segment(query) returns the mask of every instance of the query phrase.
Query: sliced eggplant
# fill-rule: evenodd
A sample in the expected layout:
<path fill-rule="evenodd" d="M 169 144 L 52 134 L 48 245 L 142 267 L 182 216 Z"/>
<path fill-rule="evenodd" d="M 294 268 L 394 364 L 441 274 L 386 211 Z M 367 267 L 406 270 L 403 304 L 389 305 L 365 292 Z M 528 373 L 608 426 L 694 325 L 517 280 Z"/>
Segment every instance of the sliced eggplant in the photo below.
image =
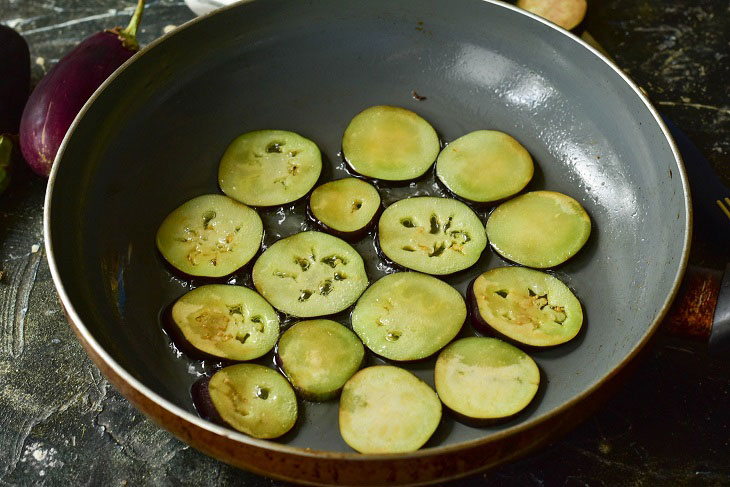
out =
<path fill-rule="evenodd" d="M 339 423 L 340 433 L 345 442 L 354 449 L 362 453 L 398 453 L 415 451 L 425 444 L 437 428 L 442 416 L 442 406 L 434 390 L 428 385 L 410 372 L 394 366 L 374 366 L 359 371 L 344 385 L 339 406 Z"/>
<path fill-rule="evenodd" d="M 192 348 L 193 356 L 208 356 L 231 361 L 243 361 L 252 360 L 269 352 L 275 345 L 279 335 L 279 320 L 278 315 L 268 302 L 254 291 L 245 287 L 220 284 L 211 284 L 199 287 L 187 293 L 177 300 L 171 310 L 171 326 L 167 329 L 174 329 L 171 335 L 178 347 L 186 351 Z"/>
<path fill-rule="evenodd" d="M 479 423 L 509 418 L 524 409 L 532 400 L 537 392 L 540 380 L 540 372 L 535 362 L 525 353 L 513 346 L 495 338 L 471 337 L 455 341 L 443 350 L 436 361 L 434 376 L 436 390 L 444 405 L 460 417 Z"/>
<path fill-rule="evenodd" d="M 389 106 L 373 106 L 362 111 L 353 118 L 344 132 L 342 147 L 344 158 L 352 170 L 364 176 L 376 179 L 390 181 L 404 181 L 416 178 L 424 174 L 433 163 L 438 155 L 440 148 L 439 138 L 431 125 L 417 114 L 404 108 Z"/>
<path fill-rule="evenodd" d="M 509 135 L 499 131 L 479 130 L 463 136 L 455 140 L 442 150 L 438 157 L 436 165 L 436 175 L 446 188 L 457 196 L 476 203 L 485 203 L 497 201 L 511 196 L 522 190 L 532 178 L 534 169 L 532 159 L 529 153 L 519 142 Z"/>
<path fill-rule="evenodd" d="M 356 335 L 342 324 L 329 320 L 321 319 L 298 322 L 282 334 L 277 349 L 277 362 L 281 369 L 297 392 L 306 399 L 317 401 L 324 401 L 338 396 L 345 382 L 361 367 L 364 357 L 364 347 Z"/>
<path fill-rule="evenodd" d="M 221 160 L 218 175 L 219 184 L 223 192 L 229 196 L 248 205 L 257 206 L 275 206 L 293 202 L 305 196 L 314 186 L 319 178 L 322 168 L 321 152 L 315 143 L 295 133 L 281 130 L 261 130 L 243 134 L 233 140 L 226 150 Z"/>
<path fill-rule="evenodd" d="M 511 261 L 534 268 L 548 268 L 561 264 L 578 252 L 586 242 L 591 232 L 591 221 L 585 209 L 574 199 L 561 193 L 550 191 L 536 191 L 521 195 L 501 204 L 491 214 L 486 225 L 486 231 L 491 245 L 498 254 Z"/>
<path fill-rule="evenodd" d="M 351 246 L 339 238 L 320 232 L 309 231 L 299 233 L 276 242 L 259 257 L 253 268 L 253 280 L 256 288 L 274 307 L 283 312 L 296 317 L 312 317 L 333 314 L 343 310 L 353 304 L 367 287 L 368 281 L 362 258 Z"/>
<path fill-rule="evenodd" d="M 373 227 L 381 204 L 381 199 L 376 187 L 362 180 L 355 178 L 344 178 L 327 183 L 316 188 L 309 197 L 309 209 L 311 217 L 326 231 L 334 234 L 339 237 L 349 239 L 358 239 Z"/>
<path fill-rule="evenodd" d="M 237 364 L 220 369 L 209 379 L 204 379 L 194 385 L 191 390 L 194 405 L 201 417 L 235 429 L 256 438 L 268 439 L 278 437 L 284 434 L 294 426 L 298 415 L 298 408 L 295 392 L 285 378 L 273 369 L 258 364 Z"/>
<path fill-rule="evenodd" d="M 175 268 L 187 275 L 205 277 L 222 277 L 230 274 L 246 264 L 257 252 L 261 245 L 263 233 L 263 223 L 256 211 L 245 205 L 223 195 L 211 194 L 193 198 L 171 212 L 164 220 L 157 231 L 156 240 L 158 249 L 167 262 Z"/>
<path fill-rule="evenodd" d="M 581 329 L 583 318 L 582 308 L 580 302 L 566 285 L 557 278 L 546 273 L 522 267 L 503 267 L 490 270 L 480 275 L 472 282 L 469 293 L 472 321 L 476 329 L 486 334 L 493 334 L 517 343 L 535 347 L 549 347 L 564 343 L 575 337 Z"/>
<path fill-rule="evenodd" d="M 352 323 L 353 329 L 367 347 L 375 353 L 391 360 L 404 361 L 417 360 L 430 356 L 442 348 L 456 336 L 464 323 L 467 313 L 464 299 L 454 288 L 434 277 L 414 272 L 403 272 L 387 275 L 374 283 L 358 301 L 352 314 Z"/>
<path fill-rule="evenodd" d="M 487 244 L 484 227 L 478 216 L 465 204 L 454 199 L 433 197 L 416 197 L 398 201 L 387 208 L 381 216 L 378 226 L 378 239 L 380 248 L 387 258 L 404 267 L 429 274 L 440 275 L 448 274 L 468 268 L 478 260 Z"/>

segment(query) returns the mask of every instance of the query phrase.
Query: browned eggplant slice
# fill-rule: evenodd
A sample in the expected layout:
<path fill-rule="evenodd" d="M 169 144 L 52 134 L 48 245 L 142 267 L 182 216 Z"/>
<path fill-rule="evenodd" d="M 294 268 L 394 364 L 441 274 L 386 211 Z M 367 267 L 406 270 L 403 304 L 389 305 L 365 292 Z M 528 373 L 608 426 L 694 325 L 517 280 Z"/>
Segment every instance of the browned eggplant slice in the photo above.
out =
<path fill-rule="evenodd" d="M 469 294 L 472 322 L 476 329 L 486 334 L 495 335 L 515 343 L 535 347 L 549 347 L 564 343 L 574 338 L 580 330 L 583 322 L 583 314 L 580 302 L 566 285 L 554 276 L 535 270 L 517 266 L 492 269 L 478 276 L 470 285 Z"/>
<path fill-rule="evenodd" d="M 171 324 L 168 329 L 174 328 L 173 340 L 183 351 L 193 348 L 193 355 L 209 356 L 230 361 L 243 361 L 252 360 L 265 354 L 273 348 L 279 336 L 279 320 L 278 315 L 268 302 L 256 292 L 246 287 L 220 284 L 212 284 L 199 287 L 187 293 L 177 300 L 171 310 Z"/>

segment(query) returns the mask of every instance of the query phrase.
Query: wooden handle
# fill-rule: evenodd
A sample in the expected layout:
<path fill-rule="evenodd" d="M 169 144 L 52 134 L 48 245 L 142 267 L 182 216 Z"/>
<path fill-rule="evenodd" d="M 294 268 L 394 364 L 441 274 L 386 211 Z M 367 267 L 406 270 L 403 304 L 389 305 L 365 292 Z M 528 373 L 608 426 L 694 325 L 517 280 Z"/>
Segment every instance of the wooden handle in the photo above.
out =
<path fill-rule="evenodd" d="M 664 322 L 665 330 L 676 335 L 708 341 L 712 331 L 714 315 L 718 300 L 723 276 L 723 271 L 689 266 L 677 296 Z"/>

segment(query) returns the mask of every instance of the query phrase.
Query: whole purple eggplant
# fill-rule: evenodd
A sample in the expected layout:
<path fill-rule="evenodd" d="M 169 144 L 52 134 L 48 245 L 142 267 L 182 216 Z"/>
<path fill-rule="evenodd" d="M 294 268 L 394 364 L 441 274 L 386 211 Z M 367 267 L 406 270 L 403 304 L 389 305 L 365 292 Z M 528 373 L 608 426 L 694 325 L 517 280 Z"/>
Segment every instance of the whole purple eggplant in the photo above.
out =
<path fill-rule="evenodd" d="M 7 133 L 17 134 L 22 111 L 29 94 L 30 82 L 30 58 L 28 46 L 23 37 L 9 27 L 0 24 L 0 135 Z"/>
<path fill-rule="evenodd" d="M 128 27 L 124 29 L 118 27 L 93 34 L 81 42 L 54 66 L 40 82 L 30 96 L 23 112 L 20 127 L 20 145 L 23 156 L 32 169 L 39 175 L 48 176 L 60 145 L 69 127 L 80 110 L 93 93 L 110 75 L 139 49 L 136 33 L 144 7 L 144 0 L 139 0 L 135 11 Z"/>

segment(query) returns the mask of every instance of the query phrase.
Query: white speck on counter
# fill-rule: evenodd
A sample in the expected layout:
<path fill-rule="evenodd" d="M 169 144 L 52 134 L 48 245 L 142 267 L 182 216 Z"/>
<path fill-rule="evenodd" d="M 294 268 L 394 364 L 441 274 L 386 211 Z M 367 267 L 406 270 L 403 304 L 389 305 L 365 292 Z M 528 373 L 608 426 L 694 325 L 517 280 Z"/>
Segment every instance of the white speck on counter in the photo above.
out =
<path fill-rule="evenodd" d="M 26 447 L 21 460 L 22 463 L 29 462 L 33 463 L 38 470 L 38 476 L 44 476 L 48 468 L 62 467 L 65 464 L 60 460 L 56 458 L 58 452 L 55 448 L 51 447 L 46 448 L 41 442 L 34 442 L 26 446 Z"/>
<path fill-rule="evenodd" d="M 38 244 L 33 244 L 31 248 L 31 252 L 33 253 L 37 253 L 40 247 Z"/>
<path fill-rule="evenodd" d="M 163 33 L 166 34 L 176 29 L 178 27 L 175 25 L 169 24 L 171 25 L 166 25 L 163 29 Z"/>
<path fill-rule="evenodd" d="M 45 58 L 41 57 L 37 57 L 35 61 L 36 65 L 40 66 L 43 70 L 45 74 L 46 71 L 45 60 Z"/>

